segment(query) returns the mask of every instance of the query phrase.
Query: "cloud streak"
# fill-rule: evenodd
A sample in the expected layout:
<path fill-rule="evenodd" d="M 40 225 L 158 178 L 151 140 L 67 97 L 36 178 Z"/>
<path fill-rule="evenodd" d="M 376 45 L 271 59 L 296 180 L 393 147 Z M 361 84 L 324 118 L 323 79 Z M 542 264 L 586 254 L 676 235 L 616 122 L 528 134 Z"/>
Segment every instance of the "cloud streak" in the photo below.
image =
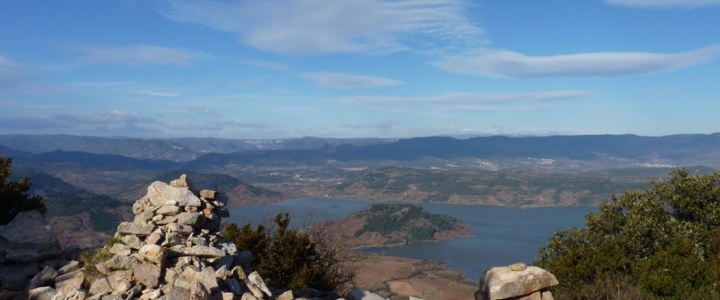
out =
<path fill-rule="evenodd" d="M 0 55 L 0 88 L 7 88 L 16 86 L 21 84 L 29 74 L 29 67 L 25 65 Z"/>
<path fill-rule="evenodd" d="M 316 85 L 338 88 L 364 88 L 388 86 L 398 85 L 402 84 L 402 81 L 388 78 L 372 76 L 325 72 L 320 72 L 318 73 L 305 73 L 300 76 L 311 79 L 312 79 Z"/>
<path fill-rule="evenodd" d="M 269 128 L 269 126 L 265 124 L 249 122 L 241 120 L 234 120 L 232 121 L 228 121 L 220 123 L 228 127 L 244 128 L 249 129 L 265 129 Z"/>
<path fill-rule="evenodd" d="M 160 91 L 146 90 L 136 90 L 138 91 L 134 91 L 134 93 L 147 96 L 158 97 L 166 98 L 171 97 L 176 97 L 180 96 L 180 94 L 171 92 Z"/>
<path fill-rule="evenodd" d="M 207 107 L 197 107 L 195 108 L 191 108 L 190 111 L 195 114 L 210 116 L 219 116 L 219 114 L 218 112 Z"/>
<path fill-rule="evenodd" d="M 53 116 L 53 118 L 62 121 L 69 123 L 88 125 L 98 125 L 121 124 L 149 124 L 158 123 L 157 121 L 151 118 L 145 117 L 137 113 L 118 110 L 113 110 L 107 113 L 72 114 L 58 114 Z"/>
<path fill-rule="evenodd" d="M 522 102 L 549 102 L 562 100 L 588 98 L 598 94 L 590 91 L 545 91 L 543 92 L 513 93 L 503 94 L 481 93 L 454 93 L 429 97 L 410 97 L 388 96 L 360 96 L 345 98 L 343 102 L 351 104 L 409 104 L 416 105 L 420 104 L 429 105 L 441 105 L 451 107 L 468 107 L 482 108 L 487 106 L 487 110 L 491 109 L 490 105 L 506 104 Z"/>
<path fill-rule="evenodd" d="M 203 25 L 213 29 L 237 35 L 242 43 L 261 50 L 288 55 L 316 55 L 334 53 L 380 53 L 406 50 L 411 48 L 409 40 L 420 37 L 424 41 L 440 40 L 444 43 L 466 43 L 479 40 L 484 33 L 483 29 L 470 22 L 464 15 L 467 9 L 467 1 L 459 0 L 347 0 L 339 1 L 305 0 L 225 1 L 208 1 L 173 0 L 159 2 L 159 13 L 172 20 Z"/>
<path fill-rule="evenodd" d="M 180 49 L 150 45 L 133 45 L 135 46 L 117 47 L 99 47 L 95 46 L 77 47 L 73 50 L 84 54 L 84 58 L 90 61 L 127 65 L 137 67 L 152 65 L 188 65 L 200 58 L 204 56 L 204 54 L 196 52 Z"/>
<path fill-rule="evenodd" d="M 237 60 L 238 63 L 245 65 L 262 68 L 276 70 L 280 71 L 287 70 L 291 68 L 290 65 L 278 62 L 273 61 L 261 60 Z"/>
<path fill-rule="evenodd" d="M 634 7 L 661 8 L 679 7 L 686 8 L 692 8 L 706 6 L 720 6 L 720 0 L 605 0 L 606 3 L 616 5 Z"/>
<path fill-rule="evenodd" d="M 660 73 L 690 67 L 711 61 L 720 55 L 720 43 L 690 51 L 673 54 L 666 54 L 642 52 L 609 52 L 587 53 L 547 56 L 528 56 L 514 51 L 486 51 L 445 58 L 435 63 L 438 67 L 451 72 L 500 78 L 569 77 L 593 76 L 598 77 L 608 77 Z"/>

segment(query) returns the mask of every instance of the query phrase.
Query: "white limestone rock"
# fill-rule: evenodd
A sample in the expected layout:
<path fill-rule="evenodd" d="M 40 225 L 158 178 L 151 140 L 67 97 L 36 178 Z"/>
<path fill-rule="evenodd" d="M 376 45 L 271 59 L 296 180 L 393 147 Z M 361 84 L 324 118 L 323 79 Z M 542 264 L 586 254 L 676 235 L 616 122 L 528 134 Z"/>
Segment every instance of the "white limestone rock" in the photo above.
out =
<path fill-rule="evenodd" d="M 177 201 L 179 206 L 186 206 L 197 207 L 201 206 L 201 200 L 193 194 L 191 190 L 185 187 L 175 187 L 159 181 L 155 181 L 149 186 L 147 196 L 154 207 L 163 206 L 166 200 L 172 200 Z"/>
<path fill-rule="evenodd" d="M 479 288 L 480 292 L 485 293 L 490 300 L 503 299 L 528 295 L 541 290 L 557 285 L 558 282 L 554 275 L 541 268 L 533 266 L 527 266 L 523 268 L 517 264 L 512 267 L 496 267 L 488 269 L 480 280 L 480 284 Z"/>

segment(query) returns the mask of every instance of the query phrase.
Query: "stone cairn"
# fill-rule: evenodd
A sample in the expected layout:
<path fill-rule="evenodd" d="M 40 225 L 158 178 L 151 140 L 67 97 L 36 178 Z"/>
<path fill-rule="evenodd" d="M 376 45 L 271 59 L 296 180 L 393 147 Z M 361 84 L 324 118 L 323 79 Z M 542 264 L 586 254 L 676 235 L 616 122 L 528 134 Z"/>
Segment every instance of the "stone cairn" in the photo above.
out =
<path fill-rule="evenodd" d="M 475 300 L 482 300 L 510 299 L 514 300 L 553 300 L 552 293 L 547 289 L 559 283 L 554 275 L 547 271 L 541 268 L 533 266 L 527 266 L 523 263 L 517 263 L 509 266 L 501 267 L 495 267 L 487 269 L 479 282 L 479 289 L 475 294 Z"/>
<path fill-rule="evenodd" d="M 112 257 L 93 266 L 101 275 L 94 278 L 82 271 L 76 261 L 58 272 L 51 267 L 46 268 L 35 276 L 28 292 L 28 299 L 87 299 L 91 300 L 152 299 L 182 300 L 187 299 L 274 299 L 291 300 L 298 296 L 317 297 L 327 297 L 330 293 L 311 290 L 296 291 L 270 290 L 257 272 L 249 272 L 248 265 L 254 258 L 251 252 L 240 252 L 232 242 L 224 241 L 220 234 L 221 218 L 229 216 L 228 211 L 218 199 L 215 191 L 202 189 L 195 193 L 185 174 L 168 184 L 158 181 L 151 184 L 146 195 L 135 202 L 132 209 L 135 216 L 133 221 L 119 224 L 112 245 L 105 248 Z M 90 283 L 88 290 L 82 289 L 83 280 Z M 73 279 L 57 280 L 63 276 Z"/>

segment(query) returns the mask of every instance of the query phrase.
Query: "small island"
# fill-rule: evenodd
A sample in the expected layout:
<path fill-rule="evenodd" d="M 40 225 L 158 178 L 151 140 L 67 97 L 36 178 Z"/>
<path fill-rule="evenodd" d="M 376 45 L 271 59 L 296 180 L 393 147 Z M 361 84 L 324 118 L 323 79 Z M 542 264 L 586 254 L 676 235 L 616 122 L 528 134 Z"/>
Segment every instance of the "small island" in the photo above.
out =
<path fill-rule="evenodd" d="M 340 238 L 353 248 L 388 246 L 397 246 L 418 243 L 434 242 L 443 240 L 473 236 L 471 229 L 468 225 L 448 215 L 432 214 L 418 205 L 410 204 L 373 204 L 367 208 L 344 218 L 321 224 L 322 229 L 332 235 Z"/>

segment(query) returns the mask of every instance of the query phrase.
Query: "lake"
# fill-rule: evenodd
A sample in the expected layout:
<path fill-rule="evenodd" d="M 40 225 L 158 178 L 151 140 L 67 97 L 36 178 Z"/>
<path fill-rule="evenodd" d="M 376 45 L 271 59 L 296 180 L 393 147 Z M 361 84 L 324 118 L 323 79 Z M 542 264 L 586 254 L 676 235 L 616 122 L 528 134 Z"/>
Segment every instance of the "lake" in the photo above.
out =
<path fill-rule="evenodd" d="M 436 243 L 418 244 L 396 247 L 367 248 L 362 251 L 390 255 L 433 260 L 447 263 L 449 268 L 461 270 L 474 280 L 478 279 L 486 267 L 507 265 L 517 262 L 531 263 L 536 256 L 540 247 L 545 245 L 550 237 L 555 231 L 567 229 L 574 226 L 584 226 L 584 215 L 597 211 L 597 207 L 523 208 L 469 205 L 437 204 L 428 204 L 422 203 L 422 207 L 433 213 L 450 215 L 468 224 L 477 237 L 449 240 Z M 271 204 L 262 205 L 230 206 L 230 217 L 224 221 L 242 224 L 248 222 L 255 224 L 271 221 L 277 213 L 287 212 L 291 214 L 293 224 L 300 226 L 345 217 L 377 202 L 356 201 L 326 198 L 302 198 Z"/>

